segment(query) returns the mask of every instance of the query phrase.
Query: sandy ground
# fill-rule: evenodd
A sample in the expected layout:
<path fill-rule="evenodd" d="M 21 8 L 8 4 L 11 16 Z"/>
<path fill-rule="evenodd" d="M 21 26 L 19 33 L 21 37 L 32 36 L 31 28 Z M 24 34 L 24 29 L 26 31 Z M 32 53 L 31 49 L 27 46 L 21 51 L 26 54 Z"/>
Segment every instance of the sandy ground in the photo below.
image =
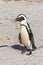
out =
<path fill-rule="evenodd" d="M 23 1 L 19 2 L 21 1 L 17 2 L 12 2 L 14 1 L 10 2 L 6 2 L 8 3 L 1 1 L 0 2 L 0 65 L 43 65 L 43 2 L 39 3 L 35 3 L 34 1 L 34 3 L 30 3 Z M 19 30 L 17 30 L 18 25 L 17 27 L 16 23 L 14 23 L 13 19 L 15 19 L 18 14 L 22 13 L 26 15 L 28 19 L 28 23 L 29 23 L 34 35 L 35 41 L 35 45 L 36 45 L 38 49 L 35 50 L 37 51 L 33 51 L 32 55 L 29 56 L 25 54 L 29 52 L 28 51 L 24 54 L 22 56 L 21 51 L 23 48 L 20 44 L 18 40 L 18 36 Z M 4 46 L 5 45 L 7 46 Z"/>

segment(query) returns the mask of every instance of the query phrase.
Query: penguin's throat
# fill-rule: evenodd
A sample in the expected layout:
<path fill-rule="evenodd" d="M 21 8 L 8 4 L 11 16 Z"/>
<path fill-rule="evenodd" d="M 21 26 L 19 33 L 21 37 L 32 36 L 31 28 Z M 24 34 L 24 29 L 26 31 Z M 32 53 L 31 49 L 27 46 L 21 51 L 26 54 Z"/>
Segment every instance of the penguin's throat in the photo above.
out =
<path fill-rule="evenodd" d="M 21 26 L 22 24 L 27 25 L 27 23 L 24 19 L 24 21 L 21 21 Z"/>

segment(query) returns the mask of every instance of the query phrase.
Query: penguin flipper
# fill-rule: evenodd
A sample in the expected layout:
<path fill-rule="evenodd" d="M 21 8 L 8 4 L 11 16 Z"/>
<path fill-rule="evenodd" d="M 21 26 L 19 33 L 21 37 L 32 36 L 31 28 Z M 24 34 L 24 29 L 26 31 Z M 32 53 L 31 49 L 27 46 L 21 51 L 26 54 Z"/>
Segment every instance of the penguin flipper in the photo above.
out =
<path fill-rule="evenodd" d="M 21 34 L 19 33 L 18 39 L 19 37 L 19 41 L 22 45 L 21 37 Z"/>
<path fill-rule="evenodd" d="M 30 40 L 32 44 L 32 48 L 33 50 L 36 49 L 36 48 L 33 35 L 32 31 L 30 29 L 29 37 L 30 35 Z"/>
<path fill-rule="evenodd" d="M 36 49 L 36 48 L 33 35 L 31 33 L 30 35 L 30 39 L 32 44 L 32 48 L 33 50 Z"/>
<path fill-rule="evenodd" d="M 27 22 L 27 24 L 29 28 L 29 37 L 32 44 L 32 48 L 33 50 L 37 48 L 34 43 L 35 43 L 34 40 L 33 34 L 29 24 Z"/>

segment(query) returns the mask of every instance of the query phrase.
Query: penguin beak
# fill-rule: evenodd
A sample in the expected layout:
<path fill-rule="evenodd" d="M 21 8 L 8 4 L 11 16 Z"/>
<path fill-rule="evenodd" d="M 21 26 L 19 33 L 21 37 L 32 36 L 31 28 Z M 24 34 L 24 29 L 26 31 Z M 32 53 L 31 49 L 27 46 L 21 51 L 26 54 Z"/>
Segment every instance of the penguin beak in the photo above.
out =
<path fill-rule="evenodd" d="M 21 17 L 17 17 L 15 20 L 15 23 L 17 21 L 21 22 Z"/>
<path fill-rule="evenodd" d="M 14 21 L 17 22 L 15 21 L 19 21 L 19 18 L 16 18 Z"/>

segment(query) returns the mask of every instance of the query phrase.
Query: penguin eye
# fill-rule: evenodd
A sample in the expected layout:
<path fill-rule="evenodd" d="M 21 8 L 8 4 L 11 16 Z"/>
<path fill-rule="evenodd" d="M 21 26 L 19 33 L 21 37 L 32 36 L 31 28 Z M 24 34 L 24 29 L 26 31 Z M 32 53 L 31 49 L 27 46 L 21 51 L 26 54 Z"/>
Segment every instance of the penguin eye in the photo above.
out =
<path fill-rule="evenodd" d="M 19 17 L 19 22 L 23 21 L 24 19 L 25 21 L 24 17 L 20 16 L 22 17 Z"/>
<path fill-rule="evenodd" d="M 24 20 L 25 20 L 24 17 L 21 17 L 21 21 Z"/>

